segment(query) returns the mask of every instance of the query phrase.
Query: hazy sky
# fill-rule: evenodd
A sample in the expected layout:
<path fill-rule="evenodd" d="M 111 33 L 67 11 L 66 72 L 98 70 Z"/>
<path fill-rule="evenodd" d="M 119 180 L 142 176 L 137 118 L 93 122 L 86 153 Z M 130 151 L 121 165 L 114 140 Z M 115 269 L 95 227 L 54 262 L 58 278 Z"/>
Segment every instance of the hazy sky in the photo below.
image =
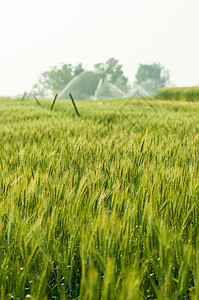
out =
<path fill-rule="evenodd" d="M 98 62 L 103 62 L 112 57 L 116 58 L 123 66 L 124 73 L 129 77 L 130 81 L 134 81 L 136 72 L 140 63 L 147 64 L 158 62 L 170 70 L 170 77 L 177 86 L 199 85 L 199 0 L 97 0 L 0 0 L 0 95 L 14 95 L 30 90 L 42 72 L 50 69 L 50 67 L 62 63 L 78 64 L 80 61 L 88 69 Z"/>

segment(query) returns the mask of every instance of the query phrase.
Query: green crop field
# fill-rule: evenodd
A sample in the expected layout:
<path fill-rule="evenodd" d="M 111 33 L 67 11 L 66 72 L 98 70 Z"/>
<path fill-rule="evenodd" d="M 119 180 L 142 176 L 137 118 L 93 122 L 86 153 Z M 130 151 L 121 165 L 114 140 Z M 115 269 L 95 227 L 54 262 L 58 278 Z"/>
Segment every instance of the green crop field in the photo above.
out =
<path fill-rule="evenodd" d="M 194 86 L 196 87 L 184 87 L 178 88 L 180 87 L 168 88 L 164 88 L 157 91 L 157 93 L 156 97 L 160 98 L 159 99 L 169 100 L 173 100 L 192 101 L 199 101 L 199 86 Z"/>
<path fill-rule="evenodd" d="M 70 101 L 57 101 L 54 110 L 50 112 L 51 101 L 41 99 L 41 107 L 32 99 L 18 100 L 0 99 L 0 299 L 105 299 L 109 300 L 154 299 L 199 299 L 199 131 L 199 103 L 147 100 L 119 100 L 98 102 L 80 101 L 76 104 L 81 115 L 79 119 Z"/>

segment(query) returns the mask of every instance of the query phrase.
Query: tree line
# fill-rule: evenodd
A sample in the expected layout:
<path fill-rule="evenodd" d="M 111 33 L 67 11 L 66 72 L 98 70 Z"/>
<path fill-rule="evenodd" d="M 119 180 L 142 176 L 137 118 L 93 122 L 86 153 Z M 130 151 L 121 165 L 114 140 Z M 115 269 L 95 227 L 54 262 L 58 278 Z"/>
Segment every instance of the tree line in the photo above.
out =
<path fill-rule="evenodd" d="M 35 95 L 43 98 L 51 96 L 56 93 L 60 93 L 71 80 L 76 76 L 82 73 L 85 70 L 81 62 L 75 66 L 71 64 L 65 64 L 63 63 L 59 66 L 54 66 L 41 74 L 38 80 L 33 87 L 31 92 Z M 165 87 L 170 84 L 169 73 L 161 64 L 157 63 L 151 64 L 140 64 L 137 71 L 135 78 L 136 79 L 133 85 L 134 87 L 139 85 L 147 91 L 149 95 L 153 95 L 157 90 Z M 128 77 L 124 76 L 123 67 L 116 58 L 110 58 L 104 63 L 98 63 L 94 65 L 93 72 L 94 77 L 97 73 L 103 80 L 108 76 L 109 81 L 118 87 L 124 92 L 126 93 L 132 89 L 133 87 L 130 85 Z"/>

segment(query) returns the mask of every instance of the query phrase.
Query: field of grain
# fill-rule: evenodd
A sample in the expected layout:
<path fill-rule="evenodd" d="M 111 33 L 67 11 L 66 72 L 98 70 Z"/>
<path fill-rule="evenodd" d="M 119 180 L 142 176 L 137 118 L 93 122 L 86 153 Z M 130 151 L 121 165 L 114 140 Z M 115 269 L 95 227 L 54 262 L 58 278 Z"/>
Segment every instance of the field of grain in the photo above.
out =
<path fill-rule="evenodd" d="M 199 86 L 196 86 L 192 87 L 183 87 L 165 88 L 161 89 L 157 91 L 157 97 L 160 99 L 168 100 L 172 100 L 191 101 L 199 101 Z"/>
<path fill-rule="evenodd" d="M 123 100 L 96 102 L 79 101 L 77 104 L 81 117 L 76 116 L 71 101 L 57 101 L 54 110 L 50 112 L 51 101 L 45 100 L 41 101 L 41 107 L 32 99 L 18 100 L 0 99 L 0 295 L 0 299 L 91 299 L 95 300 L 102 299 L 199 299 L 199 124 L 198 120 L 199 104 L 149 100 Z"/>

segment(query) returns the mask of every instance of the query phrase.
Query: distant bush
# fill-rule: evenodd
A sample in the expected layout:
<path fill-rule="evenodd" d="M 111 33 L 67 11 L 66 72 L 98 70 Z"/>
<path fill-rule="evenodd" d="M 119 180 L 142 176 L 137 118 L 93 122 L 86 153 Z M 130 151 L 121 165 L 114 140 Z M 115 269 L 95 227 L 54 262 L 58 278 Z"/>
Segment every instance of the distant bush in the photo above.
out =
<path fill-rule="evenodd" d="M 199 86 L 195 86 L 197 87 L 189 87 L 173 88 L 169 88 L 159 89 L 157 92 L 157 97 L 166 100 L 178 100 L 191 101 L 195 101 L 199 100 Z"/>

